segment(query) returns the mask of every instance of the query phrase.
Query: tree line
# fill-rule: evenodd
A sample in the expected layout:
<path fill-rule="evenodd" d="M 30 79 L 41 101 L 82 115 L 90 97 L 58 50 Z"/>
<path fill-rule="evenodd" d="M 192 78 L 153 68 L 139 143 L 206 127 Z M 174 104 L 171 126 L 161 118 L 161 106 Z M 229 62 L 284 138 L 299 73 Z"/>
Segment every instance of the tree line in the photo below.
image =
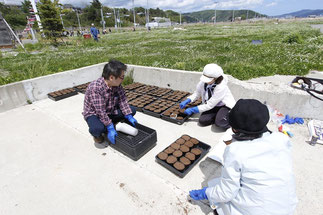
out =
<path fill-rule="evenodd" d="M 57 18 L 61 21 L 59 16 L 61 15 L 65 28 L 78 28 L 78 22 L 77 15 L 79 15 L 80 22 L 82 27 L 90 26 L 92 22 L 97 26 L 102 25 L 101 12 L 101 7 L 104 15 L 105 27 L 113 27 L 115 23 L 114 13 L 118 13 L 123 27 L 133 26 L 134 18 L 132 9 L 120 8 L 114 8 L 103 6 L 99 0 L 94 0 L 84 8 L 65 7 L 57 0 L 50 2 L 41 0 L 37 5 L 38 9 L 43 6 L 43 8 L 50 7 L 47 5 L 54 4 L 55 6 L 53 13 L 59 13 Z M 13 29 L 21 30 L 25 28 L 27 23 L 26 17 L 30 15 L 29 10 L 31 8 L 31 4 L 29 0 L 24 0 L 21 5 L 6 5 L 0 2 L 0 12 Z M 169 18 L 173 22 L 180 22 L 180 14 L 174 11 L 170 10 L 165 11 L 158 8 L 149 8 L 149 21 L 152 21 L 152 17 L 164 17 Z M 146 21 L 146 9 L 142 7 L 135 7 L 135 22 L 140 25 L 145 25 Z M 46 18 L 44 14 L 39 12 L 41 19 Z"/>

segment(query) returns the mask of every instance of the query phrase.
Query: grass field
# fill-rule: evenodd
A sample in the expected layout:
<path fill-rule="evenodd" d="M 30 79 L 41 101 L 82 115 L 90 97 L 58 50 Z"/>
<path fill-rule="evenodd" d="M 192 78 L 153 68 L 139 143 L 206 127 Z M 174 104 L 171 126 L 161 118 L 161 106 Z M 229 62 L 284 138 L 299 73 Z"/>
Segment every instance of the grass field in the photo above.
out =
<path fill-rule="evenodd" d="M 92 40 L 85 40 L 75 37 L 68 40 L 66 45 L 55 47 L 45 43 L 25 46 L 29 53 L 25 53 L 21 48 L 17 56 L 1 53 L 0 58 L 0 85 L 86 66 L 107 61 L 112 58 L 117 59 L 127 64 L 159 67 L 195 71 L 200 71 L 208 63 L 216 63 L 223 67 L 225 73 L 242 80 L 263 76 L 268 76 L 276 74 L 287 75 L 304 75 L 310 70 L 318 70 L 323 71 L 323 36 L 318 29 L 311 28 L 309 24 L 323 24 L 323 18 L 315 23 L 303 20 L 284 22 L 277 24 L 272 21 L 268 22 L 220 24 L 216 26 L 211 25 L 198 25 L 182 26 L 183 30 L 176 30 L 172 28 L 162 29 L 154 29 L 149 32 L 144 30 L 116 32 L 106 35 L 97 43 Z M 251 40 L 262 40 L 263 44 L 257 45 L 251 44 Z"/>

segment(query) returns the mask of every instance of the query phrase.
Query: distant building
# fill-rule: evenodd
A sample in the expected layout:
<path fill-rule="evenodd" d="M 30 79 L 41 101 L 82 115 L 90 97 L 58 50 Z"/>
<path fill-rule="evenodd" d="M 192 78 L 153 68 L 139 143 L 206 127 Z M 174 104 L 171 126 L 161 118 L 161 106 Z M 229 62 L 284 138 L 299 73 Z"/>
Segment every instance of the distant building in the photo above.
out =
<path fill-rule="evenodd" d="M 146 27 L 156 28 L 161 27 L 170 27 L 172 24 L 169 18 L 159 17 L 153 17 L 153 22 L 150 22 L 146 24 Z"/>

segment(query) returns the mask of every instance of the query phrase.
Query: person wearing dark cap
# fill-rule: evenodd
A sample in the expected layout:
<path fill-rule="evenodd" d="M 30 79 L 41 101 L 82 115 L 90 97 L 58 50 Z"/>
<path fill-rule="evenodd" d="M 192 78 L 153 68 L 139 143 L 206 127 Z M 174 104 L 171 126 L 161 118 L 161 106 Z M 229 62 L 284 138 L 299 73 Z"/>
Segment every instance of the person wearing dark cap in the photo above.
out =
<path fill-rule="evenodd" d="M 232 143 L 228 143 L 224 155 L 224 162 L 221 177 L 209 181 L 208 186 L 198 190 L 193 190 L 189 192 L 190 196 L 195 200 L 200 200 L 207 199 L 212 209 L 215 209 L 215 214 L 226 215 L 292 215 L 296 207 L 298 201 L 296 196 L 294 176 L 293 174 L 291 150 L 292 145 L 288 137 L 282 133 L 276 132 L 270 132 L 266 126 L 269 120 L 269 112 L 266 106 L 257 100 L 251 99 L 240 99 L 229 113 L 229 123 L 234 133 Z"/>
<path fill-rule="evenodd" d="M 228 80 L 224 74 L 222 68 L 216 64 L 208 64 L 203 68 L 203 73 L 197 86 L 195 92 L 184 101 L 180 103 L 180 108 L 183 109 L 188 104 L 195 101 L 200 98 L 202 98 L 202 104 L 197 106 L 186 109 L 184 113 L 188 115 L 191 115 L 195 113 L 201 113 L 201 116 L 199 118 L 199 124 L 202 126 L 207 126 L 213 124 L 217 126 L 225 129 L 229 128 L 229 124 L 227 119 L 227 115 L 229 111 L 235 104 L 235 100 L 227 84 Z"/>

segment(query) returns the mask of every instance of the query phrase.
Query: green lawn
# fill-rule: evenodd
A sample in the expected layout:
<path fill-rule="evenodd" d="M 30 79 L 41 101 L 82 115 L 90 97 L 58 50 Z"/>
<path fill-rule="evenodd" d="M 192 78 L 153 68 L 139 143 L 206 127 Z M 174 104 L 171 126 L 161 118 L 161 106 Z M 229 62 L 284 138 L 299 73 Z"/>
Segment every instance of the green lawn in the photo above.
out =
<path fill-rule="evenodd" d="M 242 80 L 262 76 L 267 76 L 276 74 L 287 75 L 304 75 L 310 70 L 318 70 L 323 71 L 323 36 L 318 29 L 313 29 L 308 21 L 295 21 L 276 24 L 272 22 L 242 23 L 210 25 L 200 25 L 184 26 L 185 30 L 161 29 L 154 29 L 149 32 L 143 30 L 118 32 L 106 35 L 97 43 L 91 40 L 84 40 L 76 37 L 67 42 L 67 45 L 62 45 L 56 48 L 43 43 L 27 46 L 28 52 L 38 51 L 38 54 L 27 54 L 22 51 L 16 56 L 0 55 L 0 85 L 86 66 L 107 61 L 112 58 L 117 59 L 127 64 L 159 67 L 195 71 L 200 71 L 208 63 L 216 63 L 223 67 L 225 73 Z M 263 40 L 262 45 L 251 44 L 251 40 Z M 322 19 L 318 23 L 323 23 Z"/>

